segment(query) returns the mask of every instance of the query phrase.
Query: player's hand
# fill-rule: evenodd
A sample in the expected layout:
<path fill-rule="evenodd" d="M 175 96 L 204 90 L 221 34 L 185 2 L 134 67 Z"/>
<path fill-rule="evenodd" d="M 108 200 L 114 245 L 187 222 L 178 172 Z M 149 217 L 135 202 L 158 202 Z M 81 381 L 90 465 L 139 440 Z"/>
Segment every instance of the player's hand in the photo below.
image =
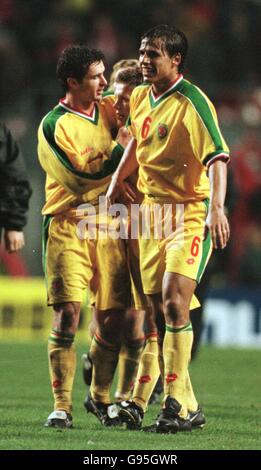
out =
<path fill-rule="evenodd" d="M 230 236 L 230 230 L 228 221 L 223 209 L 219 208 L 211 208 L 206 220 L 206 224 L 204 237 L 206 237 L 208 230 L 210 233 L 214 248 L 217 249 L 219 248 L 224 249 L 226 246 Z"/>
<path fill-rule="evenodd" d="M 4 235 L 4 242 L 6 251 L 10 253 L 13 253 L 23 248 L 24 244 L 25 244 L 24 235 L 22 231 L 9 230 L 5 230 Z"/>
<path fill-rule="evenodd" d="M 120 183 L 114 178 L 112 178 L 106 194 L 106 200 L 109 208 L 112 204 L 114 204 L 120 193 Z"/>
<path fill-rule="evenodd" d="M 109 207 L 117 201 L 123 201 L 126 203 L 134 202 L 136 198 L 136 193 L 134 189 L 131 184 L 126 182 L 127 181 L 122 182 L 118 182 L 117 179 L 112 178 L 112 179 L 106 194 L 106 198 L 108 206 Z"/>
<path fill-rule="evenodd" d="M 134 203 L 137 197 L 137 191 L 133 185 L 129 182 L 125 181 L 121 184 L 120 193 L 121 191 L 120 198 L 120 202 L 122 202 L 126 204 L 133 203 Z"/>
<path fill-rule="evenodd" d="M 128 130 L 124 126 L 119 129 L 116 139 L 116 141 L 120 144 L 125 148 L 126 148 L 131 139 L 131 136 Z"/>

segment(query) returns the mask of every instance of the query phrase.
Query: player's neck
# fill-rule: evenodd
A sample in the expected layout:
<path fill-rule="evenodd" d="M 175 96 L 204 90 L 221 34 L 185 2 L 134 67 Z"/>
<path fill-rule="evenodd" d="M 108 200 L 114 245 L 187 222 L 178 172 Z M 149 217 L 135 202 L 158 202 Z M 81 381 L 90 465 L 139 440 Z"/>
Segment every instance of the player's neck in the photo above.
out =
<path fill-rule="evenodd" d="M 95 104 L 94 101 L 88 102 L 83 103 L 83 102 L 73 95 L 67 93 L 65 97 L 62 101 L 66 106 L 76 111 L 87 114 L 91 114 L 93 110 Z"/>
<path fill-rule="evenodd" d="M 180 77 L 182 75 L 178 72 L 173 75 L 168 77 L 165 77 L 159 80 L 159 81 L 152 84 L 152 89 L 155 96 L 156 96 L 160 95 L 164 93 L 174 85 Z"/>

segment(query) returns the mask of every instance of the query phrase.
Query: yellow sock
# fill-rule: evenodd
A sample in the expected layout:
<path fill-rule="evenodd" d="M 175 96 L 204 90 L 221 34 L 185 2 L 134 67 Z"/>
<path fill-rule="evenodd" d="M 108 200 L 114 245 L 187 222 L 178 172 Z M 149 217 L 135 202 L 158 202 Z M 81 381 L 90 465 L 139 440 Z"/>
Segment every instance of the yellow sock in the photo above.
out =
<path fill-rule="evenodd" d="M 194 394 L 194 393 L 190 378 L 189 371 L 187 371 L 186 382 L 186 395 L 187 405 L 188 411 L 196 411 L 198 408 L 198 403 Z"/>
<path fill-rule="evenodd" d="M 164 391 L 165 399 L 169 395 L 177 400 L 182 406 L 180 416 L 186 417 L 188 412 L 186 392 L 186 383 L 189 360 L 190 360 L 192 340 L 193 335 L 191 322 L 183 327 L 176 328 L 166 325 L 166 331 L 163 346 L 164 363 L 165 369 Z"/>
<path fill-rule="evenodd" d="M 160 371 L 160 376 L 161 374 L 162 381 L 164 381 L 164 366 L 163 349 L 163 345 L 162 343 L 158 343 L 158 359 Z"/>
<path fill-rule="evenodd" d="M 187 370 L 186 381 L 186 395 L 187 405 L 188 411 L 196 411 L 198 408 L 198 403 L 195 396 L 191 382 L 190 377 L 189 370 Z M 192 329 L 192 333 L 190 336 L 191 344 L 191 348 L 192 350 L 193 338 L 193 331 Z M 191 356 L 190 359 L 191 361 Z"/>
<path fill-rule="evenodd" d="M 117 387 L 115 395 L 115 398 L 120 401 L 123 400 L 127 400 L 130 398 L 134 384 L 142 351 L 144 347 L 144 342 L 143 337 L 141 340 L 137 340 L 131 344 L 124 344 L 121 348 L 119 356 L 118 371 L 118 378 Z"/>
<path fill-rule="evenodd" d="M 52 330 L 49 338 L 48 345 L 49 370 L 54 400 L 54 410 L 64 410 L 70 414 L 72 410 L 72 390 L 76 367 L 76 355 L 73 343 L 74 339 L 74 335 L 65 335 L 54 330 Z"/>
<path fill-rule="evenodd" d="M 157 334 L 151 334 L 147 339 L 145 347 L 142 353 L 138 370 L 137 376 L 134 387 L 132 398 L 134 402 L 138 405 L 146 412 L 147 405 L 153 390 L 160 374 L 159 364 L 158 359 L 158 351 Z"/>
<path fill-rule="evenodd" d="M 111 403 L 110 394 L 110 389 L 118 362 L 119 352 L 119 346 L 108 342 L 108 341 L 103 338 L 96 332 L 93 338 L 90 349 L 90 354 L 93 364 L 93 369 L 92 380 L 90 390 L 91 395 L 94 401 L 100 402 L 106 404 Z"/>

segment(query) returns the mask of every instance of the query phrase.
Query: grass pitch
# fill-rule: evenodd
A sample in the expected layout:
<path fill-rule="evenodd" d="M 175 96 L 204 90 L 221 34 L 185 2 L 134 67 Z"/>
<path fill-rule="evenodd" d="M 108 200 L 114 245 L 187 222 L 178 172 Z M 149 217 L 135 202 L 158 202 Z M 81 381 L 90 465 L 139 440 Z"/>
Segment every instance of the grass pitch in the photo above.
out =
<path fill-rule="evenodd" d="M 260 350 L 217 349 L 212 347 L 202 347 L 198 357 L 191 367 L 191 374 L 195 391 L 207 417 L 207 426 L 202 430 L 196 430 L 191 433 L 181 433 L 173 435 L 150 434 L 117 428 L 113 429 L 102 427 L 95 417 L 85 412 L 83 405 L 85 394 L 85 387 L 82 381 L 80 355 L 85 350 L 82 344 L 77 345 L 79 362 L 74 391 L 74 429 L 61 431 L 43 428 L 43 424 L 52 409 L 52 401 L 47 363 L 46 345 L 42 343 L 15 343 L 5 342 L 0 345 L 0 393 L 1 397 L 0 404 L 0 449 L 11 450 L 84 450 L 88 451 L 99 450 L 179 450 L 184 449 L 207 450 L 261 450 L 261 429 L 260 422 L 261 402 L 260 395 L 261 385 L 260 362 Z M 158 405 L 152 405 L 146 415 L 144 425 L 151 424 L 158 412 Z"/>

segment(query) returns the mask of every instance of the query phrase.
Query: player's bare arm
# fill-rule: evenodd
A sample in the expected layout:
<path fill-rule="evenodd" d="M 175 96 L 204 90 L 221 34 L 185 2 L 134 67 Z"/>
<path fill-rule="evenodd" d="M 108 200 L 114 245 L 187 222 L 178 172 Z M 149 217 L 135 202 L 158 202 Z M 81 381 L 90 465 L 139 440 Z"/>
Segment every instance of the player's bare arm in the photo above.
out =
<path fill-rule="evenodd" d="M 116 199 L 118 199 L 122 192 L 130 202 L 134 202 L 136 197 L 136 193 L 129 184 L 127 186 L 124 180 L 133 173 L 134 173 L 138 166 L 138 163 L 136 157 L 136 146 L 137 144 L 136 139 L 132 138 L 126 148 L 120 163 L 116 171 L 113 176 L 106 195 L 107 200 L 109 205 L 114 203 Z"/>
<path fill-rule="evenodd" d="M 227 166 L 225 162 L 221 161 L 216 161 L 211 165 L 209 170 L 210 188 L 210 201 L 209 212 L 206 221 L 206 227 L 210 232 L 214 248 L 225 248 L 229 239 L 230 233 L 229 224 L 224 209 L 224 205 L 226 193 L 227 181 Z"/>

